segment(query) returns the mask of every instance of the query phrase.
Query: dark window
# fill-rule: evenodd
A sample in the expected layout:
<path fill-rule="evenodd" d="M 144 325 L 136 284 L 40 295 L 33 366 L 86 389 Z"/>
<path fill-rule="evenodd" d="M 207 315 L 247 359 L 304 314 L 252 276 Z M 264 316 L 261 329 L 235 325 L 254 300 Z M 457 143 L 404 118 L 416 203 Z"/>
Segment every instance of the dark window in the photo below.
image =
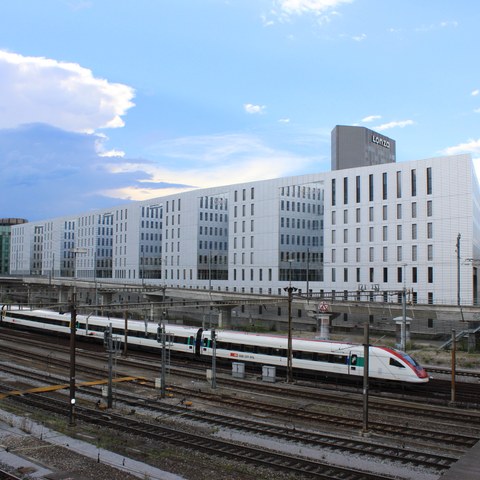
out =
<path fill-rule="evenodd" d="M 386 200 L 387 198 L 387 191 L 388 187 L 387 178 L 387 174 L 385 171 L 382 175 L 382 196 L 383 200 Z"/>
<path fill-rule="evenodd" d="M 405 368 L 405 366 L 400 363 L 400 362 L 393 358 L 390 358 L 389 361 L 390 366 L 393 366 L 401 368 Z"/>
<path fill-rule="evenodd" d="M 432 171 L 431 167 L 429 167 L 426 169 L 427 181 L 427 194 L 432 194 Z"/>

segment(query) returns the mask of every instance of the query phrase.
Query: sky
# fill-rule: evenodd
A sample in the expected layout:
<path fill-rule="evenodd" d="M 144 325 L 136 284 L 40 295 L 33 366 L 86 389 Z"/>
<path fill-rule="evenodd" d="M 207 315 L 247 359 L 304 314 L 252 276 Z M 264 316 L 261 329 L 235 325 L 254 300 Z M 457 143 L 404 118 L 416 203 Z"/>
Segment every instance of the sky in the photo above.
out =
<path fill-rule="evenodd" d="M 480 2 L 465 0 L 115 0 L 1 0 L 0 7 L 0 217 L 18 217 L 35 221 L 101 209 L 187 190 L 330 170 L 330 134 L 335 125 L 363 125 L 396 140 L 397 162 L 469 152 L 480 165 L 480 63 L 478 59 Z"/>

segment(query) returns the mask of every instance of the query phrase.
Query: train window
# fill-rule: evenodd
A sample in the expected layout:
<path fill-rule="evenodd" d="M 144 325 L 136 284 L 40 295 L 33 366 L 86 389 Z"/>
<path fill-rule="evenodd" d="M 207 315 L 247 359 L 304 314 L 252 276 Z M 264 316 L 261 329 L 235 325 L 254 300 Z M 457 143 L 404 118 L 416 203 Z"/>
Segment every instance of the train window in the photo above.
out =
<path fill-rule="evenodd" d="M 329 361 L 330 363 L 345 364 L 348 357 L 340 355 L 330 355 Z"/>
<path fill-rule="evenodd" d="M 398 361 L 396 359 L 390 358 L 389 361 L 390 366 L 393 366 L 401 368 L 405 368 L 405 366 L 403 365 Z"/>

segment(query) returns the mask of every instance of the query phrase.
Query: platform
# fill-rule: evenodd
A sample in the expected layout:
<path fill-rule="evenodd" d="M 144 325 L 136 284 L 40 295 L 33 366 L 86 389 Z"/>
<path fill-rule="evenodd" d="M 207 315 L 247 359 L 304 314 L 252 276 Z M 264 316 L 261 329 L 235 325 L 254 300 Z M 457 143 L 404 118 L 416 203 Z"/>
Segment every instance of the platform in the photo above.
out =
<path fill-rule="evenodd" d="M 478 480 L 480 477 L 480 442 L 473 446 L 473 447 L 454 464 L 453 464 L 449 470 L 439 477 L 439 480 Z"/>

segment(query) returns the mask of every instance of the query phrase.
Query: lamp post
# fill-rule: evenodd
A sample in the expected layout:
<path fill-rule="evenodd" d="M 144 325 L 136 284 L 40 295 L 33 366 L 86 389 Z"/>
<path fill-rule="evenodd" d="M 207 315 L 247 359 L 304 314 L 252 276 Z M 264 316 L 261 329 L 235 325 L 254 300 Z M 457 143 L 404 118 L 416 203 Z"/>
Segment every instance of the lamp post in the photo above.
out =
<path fill-rule="evenodd" d="M 291 275 L 292 259 L 289 259 L 289 286 L 283 289 L 288 293 L 288 325 L 287 348 L 287 383 L 293 383 L 293 368 L 292 329 L 292 303 L 293 293 L 298 290 L 296 287 L 292 287 L 291 282 Z"/>
<path fill-rule="evenodd" d="M 461 234 L 459 233 L 457 237 L 457 242 L 456 246 L 457 254 L 457 304 L 459 307 L 461 303 L 460 284 L 460 246 Z"/>
<path fill-rule="evenodd" d="M 70 372 L 69 395 L 69 426 L 75 426 L 75 381 L 76 371 L 75 367 L 76 357 L 76 283 L 76 263 L 78 254 L 86 254 L 88 249 L 82 248 L 73 248 L 71 251 L 74 257 L 73 288 L 72 299 L 70 311 L 71 311 L 70 328 Z"/>

